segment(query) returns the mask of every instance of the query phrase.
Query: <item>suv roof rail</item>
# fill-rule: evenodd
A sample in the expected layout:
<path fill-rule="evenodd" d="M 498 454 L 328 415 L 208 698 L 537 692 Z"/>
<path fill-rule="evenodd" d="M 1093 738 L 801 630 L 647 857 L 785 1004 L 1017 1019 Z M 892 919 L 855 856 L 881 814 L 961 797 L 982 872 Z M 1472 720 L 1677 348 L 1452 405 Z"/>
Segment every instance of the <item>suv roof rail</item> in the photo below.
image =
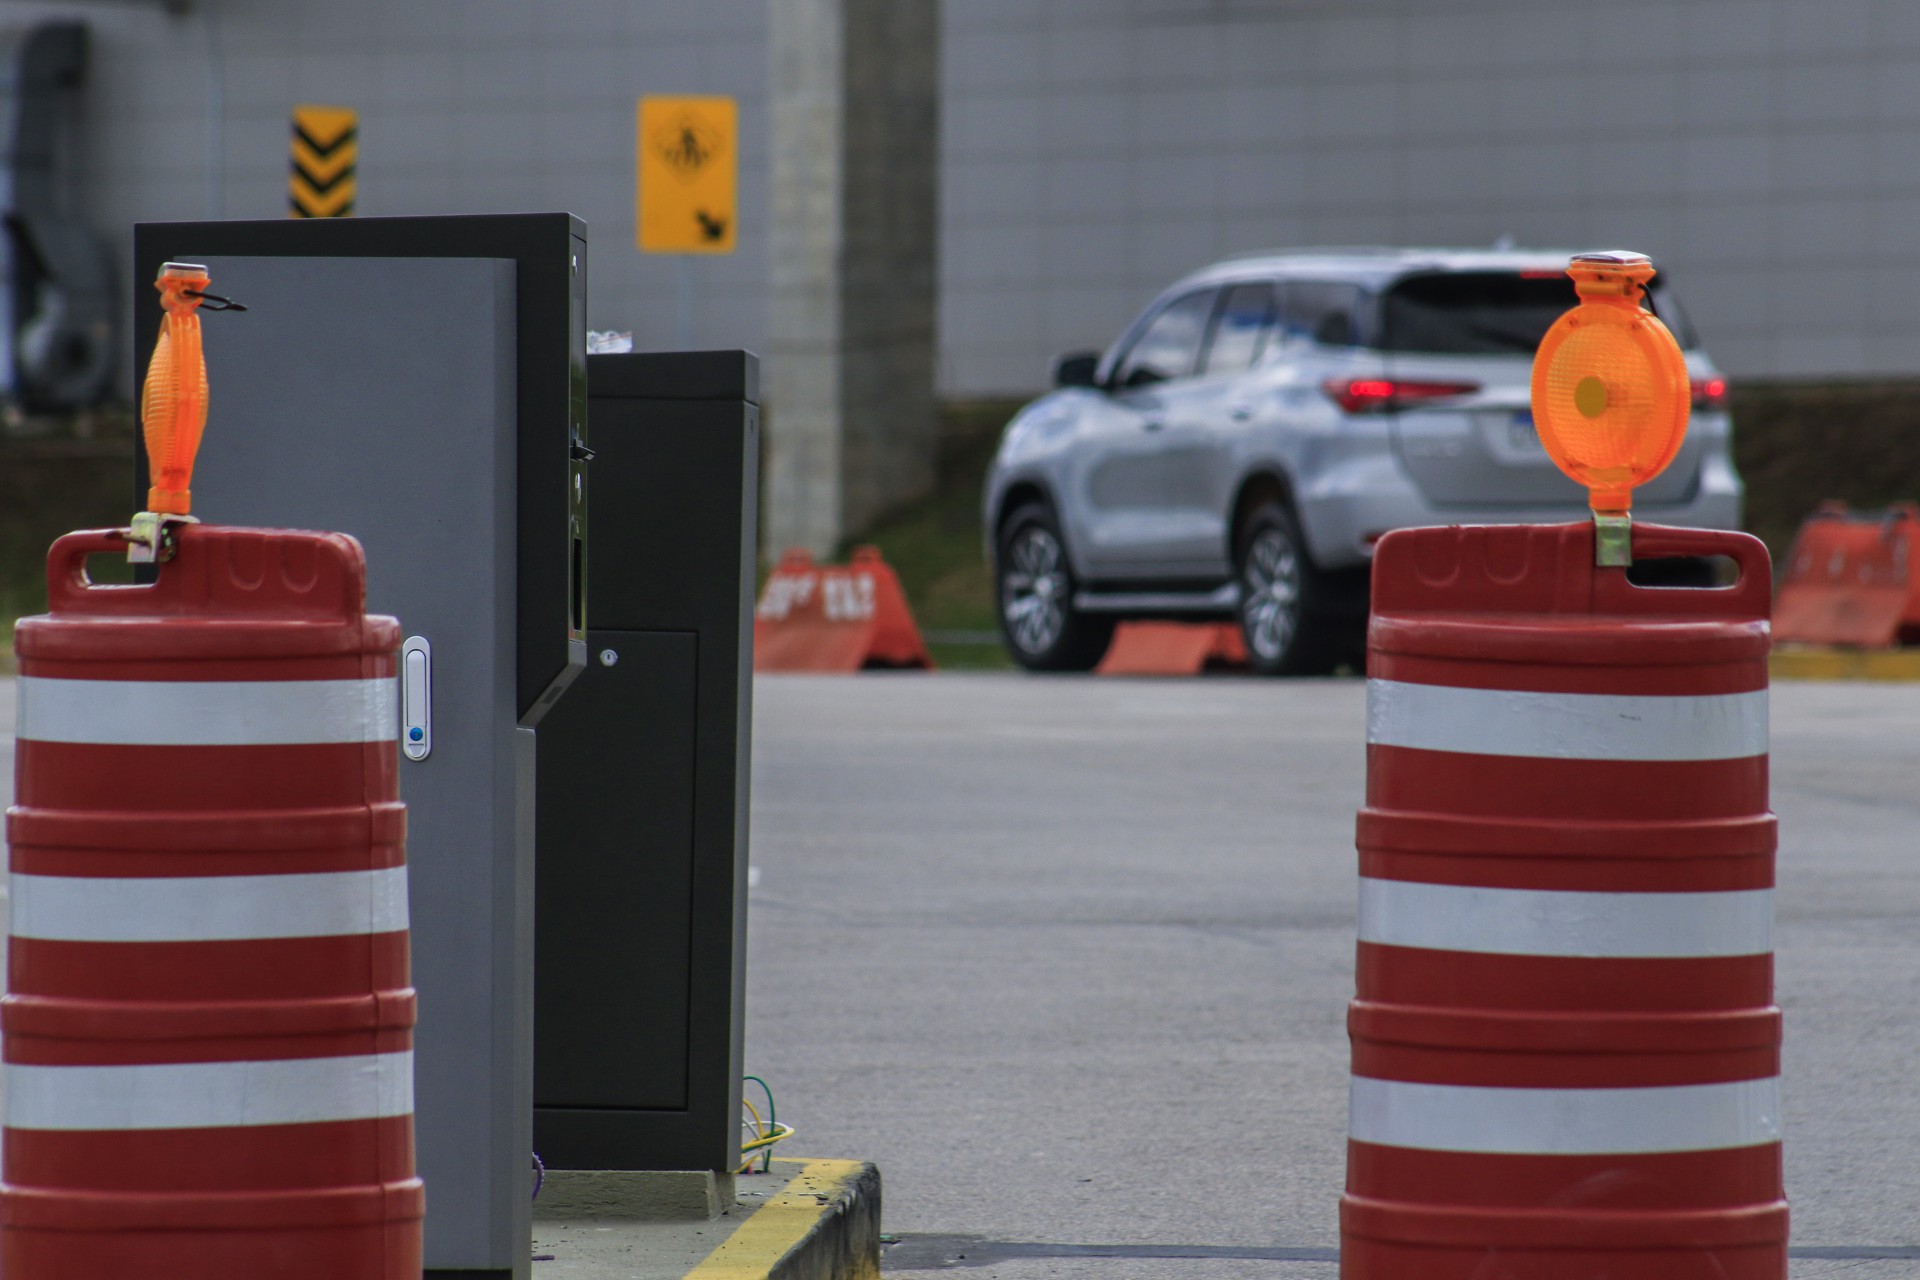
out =
<path fill-rule="evenodd" d="M 1575 250 L 1522 245 L 1508 247 L 1424 245 L 1357 245 L 1321 245 L 1282 247 L 1244 251 L 1227 255 L 1217 261 L 1232 262 L 1275 257 L 1309 257 L 1374 256 L 1400 261 L 1415 260 L 1435 256 L 1477 256 L 1552 257 L 1572 256 Z"/>
<path fill-rule="evenodd" d="M 1285 247 L 1245 251 L 1228 255 L 1223 261 L 1237 261 L 1270 257 L 1301 256 L 1403 255 L 1408 251 L 1404 248 L 1374 244 L 1376 245 L 1321 245 Z"/>

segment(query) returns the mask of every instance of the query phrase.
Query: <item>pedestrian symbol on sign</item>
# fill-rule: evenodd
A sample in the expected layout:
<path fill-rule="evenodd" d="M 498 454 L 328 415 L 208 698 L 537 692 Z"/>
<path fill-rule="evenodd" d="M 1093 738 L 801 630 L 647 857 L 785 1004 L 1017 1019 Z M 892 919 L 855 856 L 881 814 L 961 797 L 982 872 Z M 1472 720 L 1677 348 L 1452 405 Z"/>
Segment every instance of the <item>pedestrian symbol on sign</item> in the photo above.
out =
<path fill-rule="evenodd" d="M 646 97 L 639 100 L 637 116 L 637 238 L 640 249 L 650 253 L 732 253 L 737 237 L 736 181 L 738 156 L 737 109 L 733 99 L 722 97 Z"/>
<path fill-rule="evenodd" d="M 658 155 L 670 170 L 685 180 L 694 180 L 703 168 L 720 156 L 724 140 L 697 113 L 685 112 L 666 127 L 655 131 L 653 142 Z"/>

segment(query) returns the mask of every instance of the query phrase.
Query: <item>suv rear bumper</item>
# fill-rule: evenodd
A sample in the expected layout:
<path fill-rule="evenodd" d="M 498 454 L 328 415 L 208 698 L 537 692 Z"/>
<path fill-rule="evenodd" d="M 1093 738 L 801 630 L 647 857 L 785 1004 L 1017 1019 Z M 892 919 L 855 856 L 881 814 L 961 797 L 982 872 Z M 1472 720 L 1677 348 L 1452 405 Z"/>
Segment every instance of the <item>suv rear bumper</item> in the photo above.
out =
<path fill-rule="evenodd" d="M 1323 569 L 1349 568 L 1370 563 L 1375 542 L 1386 533 L 1399 528 L 1460 524 L 1564 523 L 1588 516 L 1586 507 L 1573 505 L 1509 506 L 1438 505 L 1427 501 L 1396 467 L 1391 483 L 1384 483 L 1386 468 L 1368 467 L 1365 486 L 1341 484 L 1337 472 L 1296 497 L 1305 539 L 1316 564 Z M 1724 452 L 1703 457 L 1700 476 L 1688 500 L 1635 507 L 1634 515 L 1647 522 L 1705 528 L 1739 529 L 1743 505 L 1743 487 Z"/>

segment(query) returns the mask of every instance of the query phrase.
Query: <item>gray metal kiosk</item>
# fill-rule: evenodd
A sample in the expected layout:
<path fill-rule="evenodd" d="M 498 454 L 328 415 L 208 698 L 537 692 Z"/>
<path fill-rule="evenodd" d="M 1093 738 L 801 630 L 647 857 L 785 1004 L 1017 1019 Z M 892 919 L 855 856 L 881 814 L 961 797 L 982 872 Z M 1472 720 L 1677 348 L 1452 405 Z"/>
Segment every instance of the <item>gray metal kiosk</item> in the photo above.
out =
<path fill-rule="evenodd" d="M 552 1169 L 732 1171 L 739 1157 L 743 1049 L 752 614 L 757 540 L 759 429 L 758 358 L 744 351 L 594 355 L 586 362 L 596 454 L 594 519 L 601 545 L 588 617 L 589 669 L 540 730 L 536 958 L 535 1148 Z"/>
<path fill-rule="evenodd" d="M 398 616 L 409 639 L 403 672 L 410 733 L 400 771 L 408 821 L 413 974 L 421 1005 L 415 1057 L 418 1162 L 427 1190 L 427 1275 L 523 1279 L 531 1274 L 534 726 L 586 662 L 585 226 L 566 214 L 501 216 L 140 225 L 135 232 L 136 353 L 143 372 L 161 317 L 151 283 L 164 260 L 206 263 L 216 292 L 247 304 L 248 312 L 205 318 L 212 412 L 193 485 L 195 513 L 216 523 L 338 530 L 357 536 L 368 550 L 370 609 Z"/>

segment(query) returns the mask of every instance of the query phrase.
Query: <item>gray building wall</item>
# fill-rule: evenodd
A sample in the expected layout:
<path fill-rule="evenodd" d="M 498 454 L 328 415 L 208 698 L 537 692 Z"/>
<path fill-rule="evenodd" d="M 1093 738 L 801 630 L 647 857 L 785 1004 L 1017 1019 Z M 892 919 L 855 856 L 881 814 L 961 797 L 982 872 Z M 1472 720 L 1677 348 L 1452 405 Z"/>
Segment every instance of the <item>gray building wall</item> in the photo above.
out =
<path fill-rule="evenodd" d="M 75 208 L 129 263 L 132 225 L 137 221 L 277 217 L 286 214 L 291 107 L 306 102 L 350 106 L 360 111 L 358 213 L 369 216 L 565 210 L 583 216 L 592 231 L 590 328 L 631 330 L 642 349 L 678 346 L 678 259 L 640 253 L 635 244 L 635 109 L 643 94 L 726 94 L 740 100 L 739 231 L 736 253 L 692 260 L 691 346 L 763 347 L 767 237 L 766 7 L 759 0 L 191 0 L 184 14 L 168 15 L 157 1 L 37 3 L 0 0 L 0 24 L 80 16 L 95 36 L 76 139 Z"/>
<path fill-rule="evenodd" d="M 1055 352 L 1107 343 L 1150 296 L 1180 272 L 1231 252 L 1278 245 L 1363 242 L 1627 244 L 1668 267 L 1717 358 L 1737 376 L 1840 376 L 1920 373 L 1920 2 L 1903 0 L 948 0 L 942 11 L 940 386 L 951 395 L 1033 390 Z M 0 3 L 0 21 L 80 13 L 99 36 L 81 136 L 77 207 L 122 247 L 133 220 L 278 215 L 284 209 L 288 109 L 298 101 L 340 102 L 362 111 L 361 210 L 365 215 L 571 208 L 594 228 L 592 326 L 633 329 L 642 347 L 676 342 L 676 263 L 633 246 L 633 100 L 645 92 L 723 92 L 742 100 L 741 241 L 737 255 L 695 261 L 694 343 L 765 348 L 769 274 L 768 15 L 766 0 L 203 0 L 177 18 L 152 3 Z M 768 369 L 773 414 L 780 372 Z"/>
<path fill-rule="evenodd" d="M 1920 3 L 1909 0 L 1214 0 L 950 0 L 944 51 L 942 382 L 952 392 L 1033 389 L 1052 353 L 1108 343 L 1150 297 L 1184 271 L 1231 253 L 1272 246 L 1326 244 L 1486 244 L 1507 233 L 1524 245 L 1631 246 L 1666 267 L 1716 359 L 1735 376 L 1798 377 L 1920 373 Z"/>

